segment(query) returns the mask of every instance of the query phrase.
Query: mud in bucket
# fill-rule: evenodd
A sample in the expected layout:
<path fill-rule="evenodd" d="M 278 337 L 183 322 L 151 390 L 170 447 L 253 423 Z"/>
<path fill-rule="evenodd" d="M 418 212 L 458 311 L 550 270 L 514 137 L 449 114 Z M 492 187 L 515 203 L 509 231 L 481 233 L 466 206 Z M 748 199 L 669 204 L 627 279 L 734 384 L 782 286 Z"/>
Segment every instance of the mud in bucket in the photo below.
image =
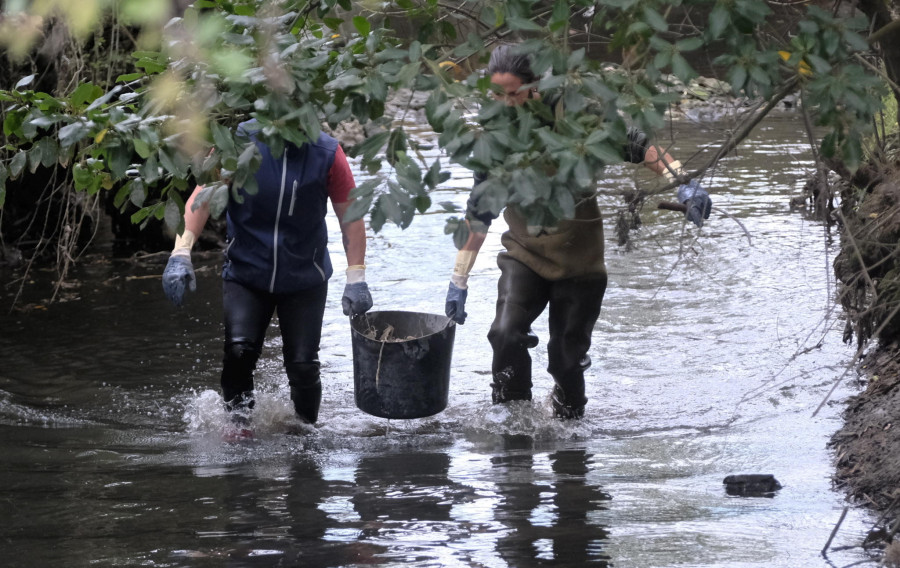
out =
<path fill-rule="evenodd" d="M 447 407 L 451 359 L 456 325 L 451 319 L 441 315 L 400 311 L 375 311 L 351 319 L 355 399 L 357 407 L 364 412 L 381 418 L 406 419 L 427 417 L 441 412 Z"/>

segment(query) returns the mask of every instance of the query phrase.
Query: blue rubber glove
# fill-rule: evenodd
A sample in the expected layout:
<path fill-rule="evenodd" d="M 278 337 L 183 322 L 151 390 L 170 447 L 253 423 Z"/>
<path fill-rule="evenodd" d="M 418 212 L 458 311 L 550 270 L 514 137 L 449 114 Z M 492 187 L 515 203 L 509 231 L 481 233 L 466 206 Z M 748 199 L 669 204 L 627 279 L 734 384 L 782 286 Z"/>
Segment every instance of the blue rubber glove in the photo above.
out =
<path fill-rule="evenodd" d="M 192 292 L 196 290 L 196 280 L 194 270 L 189 256 L 185 255 L 171 255 L 163 274 L 162 279 L 162 285 L 165 295 L 177 308 L 183 304 L 185 291 L 188 287 Z"/>
<path fill-rule="evenodd" d="M 360 315 L 368 311 L 373 305 L 373 301 L 366 282 L 363 281 L 346 284 L 341 301 L 344 315 L 355 316 Z"/>
<path fill-rule="evenodd" d="M 445 306 L 445 314 L 459 324 L 464 324 L 467 314 L 464 310 L 467 294 L 467 289 L 458 288 L 452 281 L 449 285 Z"/>
<path fill-rule="evenodd" d="M 677 195 L 678 201 L 687 206 L 686 217 L 698 227 L 702 227 L 704 220 L 709 218 L 712 205 L 708 192 L 703 189 L 697 180 L 691 180 L 687 184 L 681 185 L 678 189 Z"/>

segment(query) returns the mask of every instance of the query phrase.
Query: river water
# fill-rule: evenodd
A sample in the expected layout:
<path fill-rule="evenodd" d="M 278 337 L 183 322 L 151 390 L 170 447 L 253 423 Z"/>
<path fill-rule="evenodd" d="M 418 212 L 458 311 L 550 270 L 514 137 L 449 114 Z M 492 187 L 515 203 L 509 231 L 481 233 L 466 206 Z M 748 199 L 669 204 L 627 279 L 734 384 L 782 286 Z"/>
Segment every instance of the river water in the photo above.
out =
<path fill-rule="evenodd" d="M 19 310 L 0 315 L 0 496 L 4 520 L 0 529 L 4 566 L 451 566 L 780 567 L 841 566 L 866 559 L 857 546 L 875 520 L 863 511 L 850 509 L 825 559 L 821 553 L 846 503 L 831 487 L 832 455 L 825 446 L 853 384 L 843 384 L 818 414 L 812 415 L 850 361 L 853 349 L 843 344 L 830 263 L 838 250 L 822 224 L 788 208 L 812 163 L 800 121 L 791 115 L 769 119 L 704 182 L 718 209 L 700 232 L 648 201 L 629 251 L 617 246 L 612 227 L 619 189 L 654 186 L 650 172 L 629 165 L 611 169 L 601 185 L 606 192 L 609 286 L 590 352 L 587 416 L 580 422 L 560 422 L 550 418 L 546 314 L 534 326 L 542 341 L 534 351 L 535 401 L 504 406 L 490 405 L 490 348 L 485 337 L 494 312 L 501 219 L 495 225 L 471 273 L 467 324 L 456 329 L 449 406 L 432 418 L 403 421 L 369 417 L 354 406 L 350 326 L 339 309 L 345 263 L 334 218 L 330 218 L 336 275 L 330 290 L 322 340 L 324 398 L 318 428 L 303 428 L 293 420 L 274 324 L 259 366 L 255 441 L 236 445 L 222 442 L 224 419 L 217 389 L 222 336 L 219 256 L 198 262 L 198 290 L 180 311 L 170 307 L 159 288 L 162 264 L 92 263 L 79 268 L 61 303 L 47 307 L 39 283 L 28 286 Z M 377 309 L 441 313 L 455 251 L 437 206 L 405 231 L 390 226 L 369 240 L 367 276 Z M 678 125 L 673 152 L 691 167 L 701 163 L 724 134 L 721 123 Z M 736 473 L 772 473 L 784 486 L 772 497 L 735 497 L 725 494 L 723 478 Z M 463 206 L 471 180 L 460 170 L 433 199 Z M 7 305 L 15 290 L 3 289 Z"/>

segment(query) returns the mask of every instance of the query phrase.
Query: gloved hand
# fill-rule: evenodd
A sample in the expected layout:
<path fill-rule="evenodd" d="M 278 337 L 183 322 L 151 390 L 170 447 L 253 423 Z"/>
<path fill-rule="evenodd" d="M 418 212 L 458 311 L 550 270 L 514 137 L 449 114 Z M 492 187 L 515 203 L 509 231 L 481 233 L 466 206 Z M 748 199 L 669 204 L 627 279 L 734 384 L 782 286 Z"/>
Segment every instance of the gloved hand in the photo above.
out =
<path fill-rule="evenodd" d="M 685 184 L 681 185 L 678 189 L 677 194 L 678 201 L 687 206 L 686 217 L 698 227 L 702 227 L 704 220 L 709 218 L 711 210 L 712 203 L 708 193 L 700 185 L 698 181 L 694 179 Z"/>
<path fill-rule="evenodd" d="M 184 299 L 185 289 L 189 287 L 192 292 L 196 290 L 196 280 L 193 267 L 189 255 L 176 254 L 172 254 L 169 259 L 162 277 L 162 285 L 165 295 L 176 307 L 180 307 L 183 303 Z"/>
<path fill-rule="evenodd" d="M 445 305 L 445 314 L 459 324 L 464 324 L 467 314 L 464 310 L 467 294 L 467 289 L 461 288 L 452 282 L 450 282 Z"/>
<path fill-rule="evenodd" d="M 346 283 L 341 301 L 344 315 L 355 316 L 360 315 L 368 311 L 373 305 L 373 301 L 366 282 L 361 280 L 360 282 Z"/>

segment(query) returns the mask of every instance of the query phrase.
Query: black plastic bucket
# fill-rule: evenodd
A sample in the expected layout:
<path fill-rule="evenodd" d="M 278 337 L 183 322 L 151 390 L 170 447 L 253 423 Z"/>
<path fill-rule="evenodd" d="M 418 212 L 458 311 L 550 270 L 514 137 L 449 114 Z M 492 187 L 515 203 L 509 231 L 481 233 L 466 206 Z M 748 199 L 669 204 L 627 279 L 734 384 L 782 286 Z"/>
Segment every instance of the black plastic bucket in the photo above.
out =
<path fill-rule="evenodd" d="M 450 318 L 442 315 L 400 311 L 374 311 L 351 319 L 355 399 L 357 407 L 366 413 L 383 418 L 404 419 L 427 417 L 441 412 L 447 407 L 451 359 L 456 325 Z"/>

